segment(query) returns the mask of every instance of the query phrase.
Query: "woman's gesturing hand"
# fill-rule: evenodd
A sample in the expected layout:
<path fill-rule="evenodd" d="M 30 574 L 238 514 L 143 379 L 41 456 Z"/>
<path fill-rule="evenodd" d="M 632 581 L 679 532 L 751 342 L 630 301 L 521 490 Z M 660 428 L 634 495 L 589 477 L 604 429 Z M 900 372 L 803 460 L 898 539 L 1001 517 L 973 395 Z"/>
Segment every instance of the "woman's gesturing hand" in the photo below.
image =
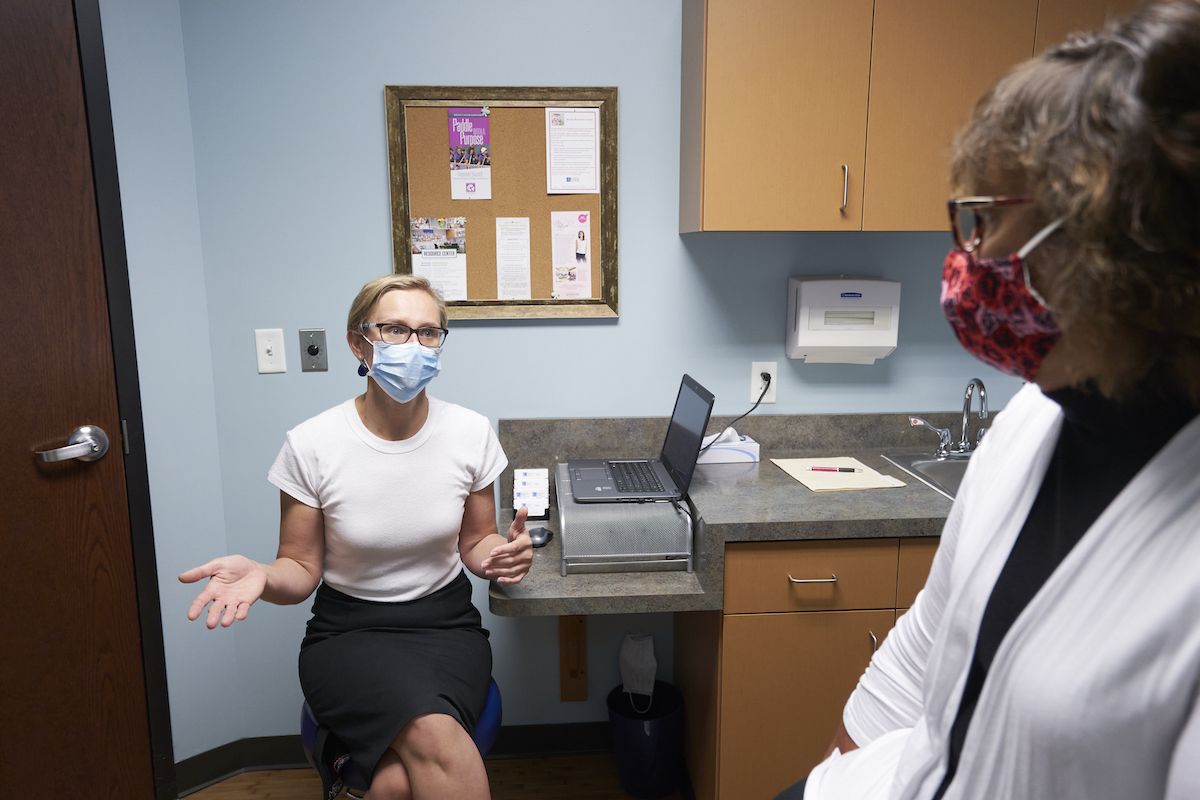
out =
<path fill-rule="evenodd" d="M 525 522 L 529 511 L 525 508 L 521 508 L 517 513 L 508 531 L 506 544 L 495 547 L 481 563 L 481 567 L 484 571 L 484 577 L 495 580 L 500 584 L 516 584 L 527 574 L 533 559 L 531 539 L 525 530 Z"/>
<path fill-rule="evenodd" d="M 179 580 L 184 583 L 193 583 L 208 577 L 208 583 L 192 603 L 187 612 L 188 619 L 194 621 L 199 617 L 205 606 L 210 603 L 206 623 L 209 629 L 215 628 L 219 622 L 224 628 L 245 619 L 251 605 L 261 597 L 267 582 L 266 570 L 262 565 L 241 555 L 231 555 L 218 558 L 179 574 Z"/>

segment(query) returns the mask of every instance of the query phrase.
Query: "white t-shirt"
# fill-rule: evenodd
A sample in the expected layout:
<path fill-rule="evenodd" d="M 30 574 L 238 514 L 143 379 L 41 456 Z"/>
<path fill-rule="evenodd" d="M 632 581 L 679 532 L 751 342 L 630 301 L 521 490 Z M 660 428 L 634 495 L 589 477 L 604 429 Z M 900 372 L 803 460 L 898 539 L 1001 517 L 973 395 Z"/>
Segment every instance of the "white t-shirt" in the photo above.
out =
<path fill-rule="evenodd" d="M 310 419 L 289 431 L 282 449 L 268 473 L 268 481 L 292 497 L 323 512 L 325 548 L 323 580 L 333 588 L 360 599 L 389 602 L 407 601 L 426 596 L 449 584 L 462 568 L 457 548 L 467 494 L 491 485 L 508 464 L 488 418 L 465 408 L 429 397 L 428 419 L 417 434 L 403 441 L 387 441 L 372 434 L 360 419 L 353 398 Z"/>

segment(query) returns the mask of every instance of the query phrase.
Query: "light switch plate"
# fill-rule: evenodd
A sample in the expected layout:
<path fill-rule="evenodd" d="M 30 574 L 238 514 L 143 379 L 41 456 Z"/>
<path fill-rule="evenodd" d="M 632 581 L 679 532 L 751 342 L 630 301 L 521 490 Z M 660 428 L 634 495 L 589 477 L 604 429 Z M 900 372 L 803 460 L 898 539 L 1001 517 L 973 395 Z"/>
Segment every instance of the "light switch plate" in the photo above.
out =
<path fill-rule="evenodd" d="M 301 363 L 303 372 L 322 371 L 328 371 L 328 356 L 326 346 L 326 334 L 325 329 L 300 329 L 299 334 Z"/>
<path fill-rule="evenodd" d="M 286 362 L 282 329 L 255 329 L 255 343 L 258 373 L 262 374 L 286 372 Z"/>

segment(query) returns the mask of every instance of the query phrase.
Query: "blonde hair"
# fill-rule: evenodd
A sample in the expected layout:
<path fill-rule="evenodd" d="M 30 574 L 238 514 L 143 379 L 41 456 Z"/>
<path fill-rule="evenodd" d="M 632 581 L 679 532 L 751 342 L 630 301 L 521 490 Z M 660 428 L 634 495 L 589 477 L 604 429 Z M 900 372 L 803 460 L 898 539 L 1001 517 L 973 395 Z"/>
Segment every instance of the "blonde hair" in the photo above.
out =
<path fill-rule="evenodd" d="M 390 274 L 370 281 L 362 286 L 351 305 L 347 321 L 347 330 L 356 332 L 360 330 L 363 323 L 367 322 L 368 315 L 380 299 L 388 292 L 400 290 L 417 290 L 426 292 L 434 301 L 438 309 L 440 324 L 444 329 L 447 325 L 447 311 L 444 299 L 425 277 L 407 274 Z"/>
<path fill-rule="evenodd" d="M 1062 329 L 1089 344 L 1072 351 L 1070 368 L 1094 380 L 1101 392 L 1113 398 L 1125 395 L 1149 375 L 1165 380 L 1200 403 L 1200 228 L 1194 215 L 1200 204 L 1200 2 L 1177 0 L 1150 6 L 1095 33 L 1078 35 L 1017 67 L 982 98 L 954 144 L 952 177 L 957 189 L 968 190 L 998 173 L 1016 180 L 1019 189 L 1033 197 L 1044 219 L 1065 218 L 1062 230 L 1030 257 L 1034 277 Z"/>

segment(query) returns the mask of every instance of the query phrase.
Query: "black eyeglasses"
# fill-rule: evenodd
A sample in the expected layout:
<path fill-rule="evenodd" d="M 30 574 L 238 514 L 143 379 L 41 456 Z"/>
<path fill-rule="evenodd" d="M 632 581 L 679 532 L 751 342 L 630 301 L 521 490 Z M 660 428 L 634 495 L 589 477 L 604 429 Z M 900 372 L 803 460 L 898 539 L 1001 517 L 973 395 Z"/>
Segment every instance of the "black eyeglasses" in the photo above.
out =
<path fill-rule="evenodd" d="M 998 207 L 1022 204 L 1033 202 L 1033 198 L 1024 196 L 973 196 L 948 200 L 948 208 L 951 228 L 956 246 L 967 253 L 973 252 L 981 246 L 986 230 L 986 211 Z"/>
<path fill-rule="evenodd" d="M 440 347 L 449 333 L 448 329 L 437 327 L 423 327 L 415 329 L 401 323 L 368 323 L 361 324 L 361 330 L 366 331 L 372 328 L 379 330 L 380 340 L 386 344 L 403 344 L 408 342 L 415 332 L 419 344 L 431 348 Z"/>

